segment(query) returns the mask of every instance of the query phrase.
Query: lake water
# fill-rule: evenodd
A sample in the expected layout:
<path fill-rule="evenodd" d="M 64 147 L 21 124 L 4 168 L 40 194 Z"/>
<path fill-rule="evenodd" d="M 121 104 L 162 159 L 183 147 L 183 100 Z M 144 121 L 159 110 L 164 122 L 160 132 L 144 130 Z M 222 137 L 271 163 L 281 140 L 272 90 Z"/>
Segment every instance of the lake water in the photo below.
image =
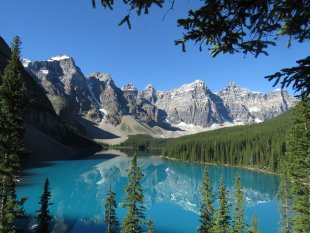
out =
<path fill-rule="evenodd" d="M 124 156 L 119 156 L 108 158 L 97 157 L 95 159 L 52 162 L 43 167 L 27 169 L 23 181 L 18 187 L 17 192 L 19 197 L 28 196 L 28 200 L 25 205 L 28 214 L 34 215 L 39 206 L 38 201 L 42 193 L 44 180 L 47 176 L 50 181 L 53 205 L 49 208 L 54 217 L 54 232 L 58 233 L 67 232 L 75 233 L 98 232 L 104 232 L 104 210 L 103 206 L 110 182 L 110 175 L 112 179 L 112 190 L 116 192 L 118 205 L 117 212 L 120 221 L 124 218 L 126 211 L 120 207 L 124 193 L 124 187 L 127 183 L 127 175 L 126 171 L 130 166 L 130 157 Z M 202 165 L 166 160 L 158 156 L 138 156 L 138 163 L 145 175 L 142 181 L 146 210 L 146 216 L 152 218 L 157 233 L 188 233 L 197 232 L 195 228 L 199 225 L 198 214 L 199 210 L 201 178 L 204 170 Z M 279 219 L 278 204 L 276 200 L 276 195 L 279 183 L 278 176 L 260 173 L 243 169 L 209 165 L 209 174 L 212 181 L 215 196 L 219 185 L 219 178 L 223 177 L 228 190 L 233 194 L 233 183 L 236 175 L 240 176 L 244 189 L 246 204 L 246 212 L 250 220 L 255 212 L 259 221 L 259 225 L 261 233 L 268 233 L 277 232 Z"/>

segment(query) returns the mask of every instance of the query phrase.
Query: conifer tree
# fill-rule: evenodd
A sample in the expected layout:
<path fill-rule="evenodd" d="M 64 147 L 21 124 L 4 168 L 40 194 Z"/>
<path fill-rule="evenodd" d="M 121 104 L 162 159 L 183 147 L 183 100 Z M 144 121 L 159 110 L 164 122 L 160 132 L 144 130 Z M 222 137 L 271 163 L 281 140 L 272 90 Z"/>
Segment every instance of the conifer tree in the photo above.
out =
<path fill-rule="evenodd" d="M 212 232 L 214 208 L 213 203 L 212 184 L 209 178 L 207 166 L 205 169 L 201 190 L 201 195 L 202 201 L 200 211 L 200 219 L 201 225 L 197 228 L 198 232 L 203 233 L 207 233 Z"/>
<path fill-rule="evenodd" d="M 25 107 L 26 91 L 21 78 L 20 67 L 21 69 L 20 56 L 20 39 L 17 35 L 13 40 L 12 47 L 11 56 L 5 69 L 2 78 L 2 83 L 0 87 L 0 183 L 0 232 L 16 232 L 14 224 L 16 219 L 25 217 L 24 211 L 22 206 L 26 199 L 17 200 L 15 192 L 15 185 L 16 179 L 20 176 L 21 168 L 20 159 L 23 154 L 25 149 L 23 141 L 24 130 L 23 127 L 23 122 L 20 116 L 21 110 Z"/>
<path fill-rule="evenodd" d="M 237 176 L 235 182 L 234 192 L 235 202 L 233 213 L 233 218 L 232 222 L 234 223 L 233 225 L 232 232 L 237 233 L 242 233 L 247 232 L 246 218 L 244 210 L 244 194 L 243 194 L 241 181 L 239 176 Z"/>
<path fill-rule="evenodd" d="M 147 232 L 145 233 L 153 233 L 154 232 L 154 228 L 152 219 L 149 219 L 147 222 Z"/>
<path fill-rule="evenodd" d="M 50 220 L 51 222 L 52 218 L 52 215 L 51 217 L 48 207 L 53 204 L 51 202 L 50 204 L 51 195 L 48 178 L 45 179 L 44 186 L 42 196 L 41 196 L 39 204 L 41 205 L 40 209 L 37 211 L 38 215 L 37 214 L 38 225 L 37 232 L 40 233 L 49 233 Z"/>
<path fill-rule="evenodd" d="M 128 170 L 128 183 L 125 188 L 126 194 L 124 200 L 127 202 L 121 206 L 124 208 L 127 208 L 128 210 L 127 214 L 123 221 L 122 226 L 121 233 L 139 233 L 143 232 L 142 226 L 144 223 L 145 216 L 144 212 L 145 208 L 143 205 L 144 199 L 140 182 L 143 176 L 143 174 L 137 163 L 137 157 L 134 153 L 131 164 L 131 168 Z"/>
<path fill-rule="evenodd" d="M 250 233 L 259 233 L 259 231 L 258 222 L 257 217 L 255 213 L 254 216 L 253 215 L 251 226 Z"/>
<path fill-rule="evenodd" d="M 112 191 L 111 184 L 110 182 L 110 185 L 109 192 L 108 192 L 105 204 L 105 222 L 107 226 L 106 233 L 115 233 L 118 231 L 119 223 L 117 218 L 115 209 L 117 206 L 116 201 L 116 197 L 115 199 L 116 194 Z"/>
<path fill-rule="evenodd" d="M 310 200 L 309 196 L 310 192 L 310 121 L 310 98 L 306 97 L 294 108 L 294 122 L 287 135 L 287 166 L 288 178 L 291 183 L 291 189 L 293 196 L 293 208 L 296 214 L 293 220 L 293 230 L 297 233 L 303 233 L 310 232 Z"/>
<path fill-rule="evenodd" d="M 230 208 L 228 197 L 228 192 L 224 184 L 223 178 L 221 176 L 220 183 L 218 199 L 219 206 L 216 210 L 214 217 L 214 226 L 212 230 L 212 232 L 217 233 L 226 233 L 230 231 L 230 227 L 231 219 L 229 212 L 229 206 Z"/>
<path fill-rule="evenodd" d="M 290 191 L 291 184 L 290 184 L 287 173 L 287 167 L 286 165 L 287 161 L 282 161 L 282 165 L 281 180 L 278 193 L 277 195 L 279 199 L 280 222 L 280 224 L 282 233 L 288 233 L 292 232 L 292 214 L 293 216 L 292 207 L 292 197 Z"/>

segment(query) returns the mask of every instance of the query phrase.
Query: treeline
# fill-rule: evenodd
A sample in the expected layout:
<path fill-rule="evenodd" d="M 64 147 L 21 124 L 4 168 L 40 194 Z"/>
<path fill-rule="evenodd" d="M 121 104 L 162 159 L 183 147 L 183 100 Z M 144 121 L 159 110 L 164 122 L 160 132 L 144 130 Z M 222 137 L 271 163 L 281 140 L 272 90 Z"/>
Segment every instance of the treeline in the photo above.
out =
<path fill-rule="evenodd" d="M 167 141 L 167 139 L 163 138 L 153 138 L 153 137 L 149 135 L 144 135 L 140 134 L 138 135 L 130 135 L 126 141 L 120 144 L 120 146 L 125 147 L 129 147 L 133 149 L 141 150 L 156 149 L 160 149 L 164 147 Z"/>
<path fill-rule="evenodd" d="M 162 152 L 163 155 L 172 158 L 193 162 L 204 162 L 237 166 L 250 166 L 258 169 L 262 169 L 274 172 L 278 172 L 280 168 L 279 159 L 284 156 L 285 148 L 285 137 L 287 129 L 292 125 L 292 112 L 289 111 L 279 116 L 259 124 L 243 126 L 237 126 L 229 128 L 225 128 L 197 134 L 169 140 L 166 144 Z"/>

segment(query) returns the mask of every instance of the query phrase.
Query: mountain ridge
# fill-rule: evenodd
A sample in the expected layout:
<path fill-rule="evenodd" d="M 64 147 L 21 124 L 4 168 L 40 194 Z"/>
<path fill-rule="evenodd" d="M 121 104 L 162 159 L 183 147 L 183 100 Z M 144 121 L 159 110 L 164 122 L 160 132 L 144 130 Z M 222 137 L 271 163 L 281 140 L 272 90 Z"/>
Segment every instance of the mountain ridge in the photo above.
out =
<path fill-rule="evenodd" d="M 187 130 L 194 127 L 208 128 L 214 125 L 222 125 L 227 124 L 234 125 L 258 123 L 276 116 L 288 110 L 296 104 L 296 99 L 284 90 L 277 90 L 267 93 L 257 92 L 238 86 L 235 82 L 231 82 L 225 87 L 214 94 L 203 80 L 196 80 L 191 83 L 182 85 L 171 90 L 164 91 L 156 90 L 152 84 L 148 84 L 144 89 L 138 90 L 134 84 L 129 83 L 120 88 L 116 86 L 110 74 L 99 72 L 95 72 L 86 77 L 75 63 L 73 58 L 66 55 L 57 55 L 45 61 L 31 61 L 24 59 L 22 63 L 27 71 L 45 90 L 50 95 L 65 98 L 73 110 L 69 114 L 62 117 L 76 127 L 80 124 L 78 118 L 82 116 L 96 123 L 103 122 L 116 126 L 120 124 L 124 116 L 130 116 L 138 122 L 152 128 L 156 126 L 166 130 Z M 55 105 L 60 112 L 69 112 L 61 110 L 57 101 L 51 104 Z"/>

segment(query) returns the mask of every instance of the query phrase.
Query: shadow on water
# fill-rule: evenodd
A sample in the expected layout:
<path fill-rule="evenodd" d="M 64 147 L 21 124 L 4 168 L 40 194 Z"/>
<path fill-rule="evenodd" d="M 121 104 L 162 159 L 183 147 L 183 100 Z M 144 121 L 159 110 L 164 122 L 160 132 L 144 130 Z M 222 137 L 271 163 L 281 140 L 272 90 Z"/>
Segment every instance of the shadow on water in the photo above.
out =
<path fill-rule="evenodd" d="M 112 159 L 119 156 L 119 155 L 103 153 L 98 153 L 94 154 L 85 158 L 83 157 L 75 157 L 72 159 L 70 160 L 81 161 L 98 160 L 107 160 Z"/>

